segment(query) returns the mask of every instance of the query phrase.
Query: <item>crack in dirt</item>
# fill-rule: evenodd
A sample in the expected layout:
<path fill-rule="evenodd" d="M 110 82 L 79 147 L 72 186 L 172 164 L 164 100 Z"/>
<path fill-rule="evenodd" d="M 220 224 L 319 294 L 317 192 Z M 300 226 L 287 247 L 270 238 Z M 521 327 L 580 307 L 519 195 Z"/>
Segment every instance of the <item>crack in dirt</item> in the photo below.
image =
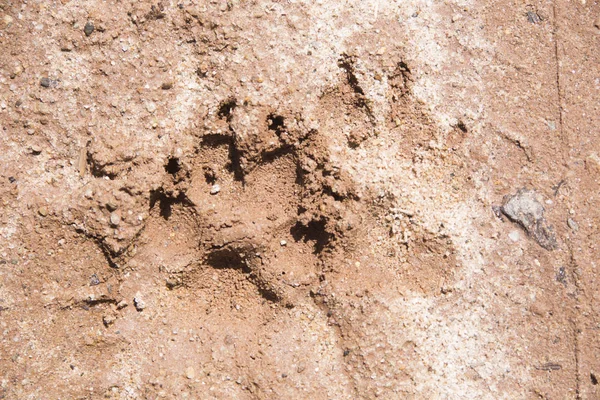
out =
<path fill-rule="evenodd" d="M 564 129 L 563 87 L 561 81 L 561 61 L 559 49 L 559 32 L 557 0 L 553 0 L 552 4 L 553 16 L 553 26 L 552 35 L 554 43 L 554 51 L 556 70 L 556 87 L 560 134 L 563 144 L 562 161 L 568 172 L 572 170 L 571 163 L 568 162 L 570 149 L 569 138 Z M 574 256 L 572 245 L 568 241 L 567 245 L 569 254 L 569 268 L 573 277 L 575 288 L 576 286 L 576 305 L 572 322 L 572 327 L 574 338 L 574 348 L 573 350 L 575 362 L 576 398 L 581 399 L 581 389 L 582 375 L 580 369 L 580 347 L 579 338 L 581 329 L 578 315 L 576 310 L 581 306 L 581 301 L 580 294 L 582 289 L 576 263 Z M 563 182 L 562 180 L 554 191 L 556 195 Z"/>
<path fill-rule="evenodd" d="M 569 269 L 571 273 L 575 288 L 575 296 L 576 304 L 573 317 L 571 319 L 574 342 L 574 350 L 573 348 L 575 362 L 576 376 L 576 393 L 577 399 L 581 399 L 581 385 L 582 375 L 580 369 L 580 356 L 581 352 L 580 345 L 580 341 L 581 325 L 577 311 L 580 307 L 581 303 L 581 296 L 583 293 L 583 289 L 581 285 L 579 269 L 574 256 L 572 245 L 569 241 L 567 244 L 569 257 Z"/>

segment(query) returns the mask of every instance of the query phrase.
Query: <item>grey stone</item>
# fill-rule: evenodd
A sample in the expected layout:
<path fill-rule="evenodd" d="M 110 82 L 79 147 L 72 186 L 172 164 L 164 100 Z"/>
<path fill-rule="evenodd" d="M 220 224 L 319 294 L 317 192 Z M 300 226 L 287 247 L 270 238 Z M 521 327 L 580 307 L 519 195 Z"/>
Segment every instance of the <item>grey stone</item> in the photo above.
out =
<path fill-rule="evenodd" d="M 556 240 L 551 227 L 547 225 L 544 215 L 544 208 L 541 203 L 537 200 L 535 191 L 523 188 L 518 190 L 515 195 L 508 195 L 504 197 L 503 204 L 501 208 L 502 213 L 507 216 L 510 220 L 518 224 L 541 246 L 545 249 L 550 250 L 556 248 Z"/>
<path fill-rule="evenodd" d="M 90 279 L 90 286 L 95 286 L 100 284 L 101 282 L 97 275 L 95 274 L 93 274 Z"/>
<path fill-rule="evenodd" d="M 54 80 L 47 77 L 44 77 L 40 79 L 40 86 L 44 87 L 45 88 L 56 88 L 58 85 L 58 80 Z"/>
<path fill-rule="evenodd" d="M 542 23 L 542 19 L 538 13 L 533 11 L 528 11 L 526 15 L 529 22 L 535 24 L 539 24 L 541 21 Z"/>
<path fill-rule="evenodd" d="M 92 22 L 87 22 L 85 26 L 84 27 L 84 32 L 86 36 L 89 36 L 94 32 L 95 28 Z"/>

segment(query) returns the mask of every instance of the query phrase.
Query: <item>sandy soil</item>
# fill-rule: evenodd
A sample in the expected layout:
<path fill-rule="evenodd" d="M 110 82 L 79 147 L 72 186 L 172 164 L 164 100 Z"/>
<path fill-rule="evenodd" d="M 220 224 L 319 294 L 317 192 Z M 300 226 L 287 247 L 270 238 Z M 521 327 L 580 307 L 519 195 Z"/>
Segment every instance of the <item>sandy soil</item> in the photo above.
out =
<path fill-rule="evenodd" d="M 0 399 L 600 399 L 599 198 L 600 159 L 600 4 L 591 0 L 517 1 L 427 0 L 148 1 L 0 1 Z"/>

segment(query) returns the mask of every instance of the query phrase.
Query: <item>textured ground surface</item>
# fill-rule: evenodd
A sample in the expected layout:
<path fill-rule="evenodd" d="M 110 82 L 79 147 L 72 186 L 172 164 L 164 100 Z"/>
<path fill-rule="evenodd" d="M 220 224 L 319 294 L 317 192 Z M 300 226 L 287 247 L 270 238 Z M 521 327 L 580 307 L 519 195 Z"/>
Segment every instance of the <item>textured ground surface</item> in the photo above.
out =
<path fill-rule="evenodd" d="M 13 399 L 186 399 L 594 399 L 600 397 L 599 198 L 600 172 L 600 5 L 593 0 L 555 1 L 317 1 L 0 1 L 0 398 Z"/>

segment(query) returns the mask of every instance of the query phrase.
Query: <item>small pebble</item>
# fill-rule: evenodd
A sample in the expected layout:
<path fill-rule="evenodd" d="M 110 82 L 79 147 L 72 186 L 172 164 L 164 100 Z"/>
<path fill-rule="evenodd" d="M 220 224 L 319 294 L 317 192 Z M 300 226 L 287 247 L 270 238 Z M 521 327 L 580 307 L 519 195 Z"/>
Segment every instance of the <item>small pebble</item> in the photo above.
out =
<path fill-rule="evenodd" d="M 514 230 L 510 232 L 508 236 L 511 240 L 511 241 L 515 242 L 519 241 L 520 237 L 520 235 L 518 231 Z"/>
<path fill-rule="evenodd" d="M 600 29 L 600 17 L 599 17 L 595 20 L 594 25 L 597 29 Z"/>
<path fill-rule="evenodd" d="M 191 380 L 195 378 L 195 373 L 194 368 L 190 366 L 191 367 L 186 368 L 185 373 L 186 377 Z"/>
<path fill-rule="evenodd" d="M 578 224 L 571 218 L 568 218 L 567 221 L 568 226 L 575 232 L 577 232 L 579 228 Z"/>
<path fill-rule="evenodd" d="M 210 194 L 215 195 L 219 193 L 221 189 L 220 186 L 221 185 L 215 184 L 211 187 Z"/>
<path fill-rule="evenodd" d="M 116 226 L 117 226 L 120 224 L 121 220 L 120 216 L 116 212 L 112 212 L 110 215 L 110 221 L 111 225 Z"/>
<path fill-rule="evenodd" d="M 71 41 L 67 40 L 63 40 L 60 44 L 60 50 L 64 52 L 70 52 L 74 49 L 73 44 Z"/>
<path fill-rule="evenodd" d="M 156 104 L 152 102 L 148 102 L 147 104 L 146 102 L 146 108 L 149 113 L 154 113 L 156 110 Z"/>
<path fill-rule="evenodd" d="M 137 311 L 142 311 L 146 308 L 146 304 L 144 300 L 142 299 L 141 294 L 140 292 L 137 292 L 134 298 L 134 304 Z"/>
<path fill-rule="evenodd" d="M 117 305 L 117 309 L 119 309 L 119 310 L 124 308 L 128 306 L 128 304 L 125 300 L 121 300 Z"/>
<path fill-rule="evenodd" d="M 116 321 L 116 317 L 112 315 L 105 315 L 103 318 L 103 322 L 106 327 L 110 326 L 111 325 Z"/>
<path fill-rule="evenodd" d="M 161 88 L 164 90 L 168 90 L 172 88 L 173 86 L 173 82 L 169 81 L 162 83 Z"/>
<path fill-rule="evenodd" d="M 284 240 L 281 240 L 280 243 L 281 246 L 286 246 L 287 244 L 288 243 Z"/>
<path fill-rule="evenodd" d="M 38 155 L 42 152 L 42 148 L 38 145 L 33 145 L 32 144 L 31 149 L 32 154 L 37 155 Z"/>
<path fill-rule="evenodd" d="M 58 81 L 54 80 L 51 79 L 47 77 L 44 77 L 40 79 L 40 86 L 44 87 L 45 88 L 54 88 L 58 86 Z"/>
<path fill-rule="evenodd" d="M 84 32 L 86 36 L 89 36 L 94 32 L 95 28 L 92 22 L 87 22 L 84 28 Z"/>
<path fill-rule="evenodd" d="M 2 24 L 1 28 L 4 29 L 9 28 L 13 21 L 13 18 L 9 15 L 4 15 L 2 18 Z"/>
<path fill-rule="evenodd" d="M 46 217 L 48 215 L 48 211 L 46 207 L 40 207 L 38 210 L 38 214 L 43 217 Z"/>
<path fill-rule="evenodd" d="M 172 289 L 173 289 L 181 285 L 181 281 L 175 278 L 174 278 L 171 277 L 166 280 L 166 284 L 167 288 Z"/>
<path fill-rule="evenodd" d="M 17 64 L 13 69 L 11 73 L 10 74 L 10 78 L 13 79 L 15 78 L 22 73 L 24 69 L 22 65 L 21 64 Z"/>
<path fill-rule="evenodd" d="M 542 20 L 540 16 L 536 12 L 528 11 L 527 14 L 527 18 L 529 22 L 535 24 L 539 24 Z"/>
<path fill-rule="evenodd" d="M 90 286 L 95 286 L 100 284 L 101 283 L 97 275 L 95 274 L 93 274 L 90 279 Z"/>

